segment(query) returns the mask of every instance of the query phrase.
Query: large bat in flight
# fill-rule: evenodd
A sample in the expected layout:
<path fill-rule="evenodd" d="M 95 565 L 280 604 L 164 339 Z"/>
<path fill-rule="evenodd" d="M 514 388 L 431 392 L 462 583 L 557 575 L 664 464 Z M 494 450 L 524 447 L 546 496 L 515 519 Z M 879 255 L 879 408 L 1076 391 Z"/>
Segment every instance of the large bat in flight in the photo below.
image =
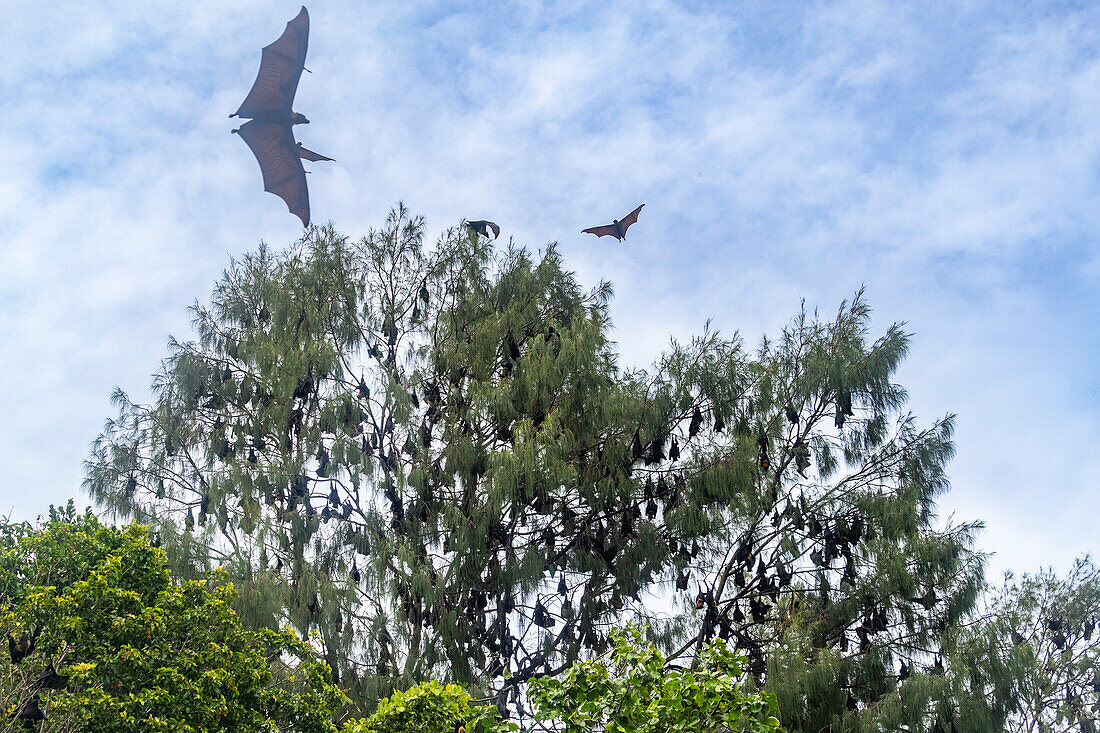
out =
<path fill-rule="evenodd" d="M 489 237 L 489 231 L 493 231 L 493 239 L 499 238 L 500 228 L 496 223 L 485 220 L 476 220 L 474 221 L 467 221 L 466 225 L 469 229 L 482 236 Z"/>
<path fill-rule="evenodd" d="M 291 110 L 299 79 L 303 70 L 308 44 L 309 18 L 306 8 L 302 7 L 298 16 L 288 22 L 283 33 L 276 41 L 262 49 L 260 68 L 253 86 L 239 109 L 230 116 L 251 120 L 232 132 L 240 134 L 258 161 L 263 178 L 265 191 L 274 193 L 285 201 L 290 212 L 298 216 L 307 228 L 311 219 L 305 171 L 301 160 L 328 161 L 332 159 L 309 150 L 294 140 L 292 125 L 309 124 L 309 119 Z"/>
<path fill-rule="evenodd" d="M 614 220 L 613 224 L 593 227 L 582 230 L 582 233 L 588 233 L 593 234 L 599 237 L 606 236 L 614 236 L 620 241 L 625 239 L 626 232 L 630 225 L 637 222 L 639 213 L 645 204 L 643 203 L 621 220 Z"/>

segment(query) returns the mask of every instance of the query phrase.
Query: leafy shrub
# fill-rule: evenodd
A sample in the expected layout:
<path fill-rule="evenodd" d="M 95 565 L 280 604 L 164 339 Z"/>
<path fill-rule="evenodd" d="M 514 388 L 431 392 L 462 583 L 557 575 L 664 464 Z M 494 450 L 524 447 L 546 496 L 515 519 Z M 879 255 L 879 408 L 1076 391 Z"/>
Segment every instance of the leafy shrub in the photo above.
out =
<path fill-rule="evenodd" d="M 309 645 L 292 631 L 246 630 L 231 607 L 234 591 L 218 573 L 202 581 L 173 581 L 164 552 L 151 545 L 145 528 L 137 525 L 120 528 L 101 525 L 89 512 L 78 516 L 70 506 L 65 510 L 51 510 L 50 521 L 40 529 L 4 522 L 0 528 L 0 591 L 11 601 L 0 628 L 16 638 L 42 628 L 33 652 L 18 664 L 0 661 L 0 694 L 7 716 L 20 711 L 34 695 L 29 690 L 49 660 L 68 681 L 63 690 L 38 692 L 51 731 L 94 731 L 101 733 L 295 730 L 307 733 L 335 731 L 333 712 L 346 698 L 330 681 L 331 674 Z"/>
<path fill-rule="evenodd" d="M 469 733 L 493 733 L 515 730 L 516 725 L 497 721 L 495 708 L 488 706 L 470 706 L 470 695 L 461 687 L 454 684 L 443 685 L 433 680 L 404 691 L 398 691 L 388 698 L 383 700 L 373 715 L 365 720 L 350 722 L 342 729 L 343 733 L 454 733 L 458 724 L 463 724 Z"/>
<path fill-rule="evenodd" d="M 644 644 L 639 630 L 632 626 L 612 632 L 613 650 L 611 668 L 599 661 L 576 662 L 559 678 L 534 680 L 529 691 L 539 721 L 564 721 L 566 733 L 588 733 L 596 731 L 607 733 L 723 733 L 730 731 L 761 733 L 781 731 L 775 695 L 767 693 L 745 691 L 739 682 L 745 659 L 731 652 L 720 639 L 701 652 L 695 669 L 668 667 L 664 656 L 652 645 Z"/>

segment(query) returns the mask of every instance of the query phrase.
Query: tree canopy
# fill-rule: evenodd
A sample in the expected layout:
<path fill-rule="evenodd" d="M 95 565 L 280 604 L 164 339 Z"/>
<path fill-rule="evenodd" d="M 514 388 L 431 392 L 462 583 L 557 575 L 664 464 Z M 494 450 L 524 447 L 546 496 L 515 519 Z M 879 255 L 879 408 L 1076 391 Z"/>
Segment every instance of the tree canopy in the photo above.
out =
<path fill-rule="evenodd" d="M 692 664 L 716 637 L 744 652 L 752 684 L 776 696 L 783 725 L 791 730 L 851 730 L 900 725 L 927 731 L 986 693 L 952 675 L 961 624 L 977 611 L 985 557 L 973 547 L 980 523 L 947 524 L 936 517 L 936 498 L 949 489 L 946 467 L 954 451 L 952 415 L 924 424 L 905 410 L 906 391 L 892 380 L 910 345 L 903 323 L 871 335 L 870 309 L 860 291 L 829 319 L 802 308 L 778 334 L 754 347 L 708 328 L 685 342 L 674 340 L 650 368 L 625 368 L 610 338 L 610 283 L 582 288 L 553 245 L 536 254 L 510 243 L 497 249 L 468 229 L 449 230 L 432 246 L 425 245 L 423 221 L 398 208 L 382 228 L 357 241 L 317 227 L 282 253 L 263 247 L 230 265 L 208 303 L 193 306 L 197 340 L 171 343 L 146 405 L 117 392 L 119 411 L 94 446 L 85 484 L 99 505 L 152 526 L 181 574 L 222 566 L 241 590 L 238 609 L 250 625 L 312 630 L 338 681 L 368 709 L 395 690 L 437 677 L 494 695 L 500 713 L 516 712 L 527 680 L 556 675 L 610 650 L 609 630 L 632 618 L 673 664 Z M 973 720 L 994 725 L 999 711 L 986 706 Z"/>
<path fill-rule="evenodd" d="M 38 714 L 46 717 L 50 731 L 144 732 L 207 731 L 262 732 L 284 730 L 315 732 L 336 731 L 332 716 L 346 701 L 309 645 L 291 631 L 245 630 L 232 607 L 233 589 L 217 578 L 176 582 L 171 579 L 164 551 L 151 546 L 145 526 L 105 527 L 89 514 L 77 514 L 69 508 L 51 511 L 50 520 L 40 528 L 6 522 L 0 525 L 0 590 L 10 603 L 1 623 L 10 641 L 10 660 L 3 663 L 0 686 L 5 712 L 31 728 Z"/>
<path fill-rule="evenodd" d="M 978 718 L 1002 721 L 1008 730 L 1061 731 L 1075 728 L 1083 733 L 1100 732 L 1100 602 L 1100 572 L 1088 557 L 1078 559 L 1068 573 L 1061 577 L 1049 569 L 1017 578 L 1010 574 L 1002 585 L 985 596 L 979 618 L 958 630 L 957 651 L 951 664 L 959 671 L 952 679 L 954 688 L 965 688 L 966 694 L 955 693 L 948 698 L 965 698 L 970 704 L 957 712 L 960 719 Z M 952 712 L 948 702 L 942 706 L 946 714 Z"/>

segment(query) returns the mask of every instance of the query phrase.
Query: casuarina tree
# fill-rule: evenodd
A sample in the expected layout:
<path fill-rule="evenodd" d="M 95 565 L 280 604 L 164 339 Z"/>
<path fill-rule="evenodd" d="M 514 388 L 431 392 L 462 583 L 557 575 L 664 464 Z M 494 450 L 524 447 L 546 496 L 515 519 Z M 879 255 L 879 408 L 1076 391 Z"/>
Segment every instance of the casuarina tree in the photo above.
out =
<path fill-rule="evenodd" d="M 747 653 L 753 682 L 774 690 L 787 729 L 865 717 L 908 674 L 936 671 L 947 633 L 973 605 L 981 579 L 981 557 L 970 548 L 976 525 L 943 525 L 936 520 L 934 498 L 948 488 L 945 467 L 952 451 L 950 417 L 923 426 L 904 410 L 905 391 L 890 380 L 908 349 L 908 336 L 898 324 L 872 339 L 869 310 L 860 293 L 827 321 L 805 312 L 756 350 L 711 330 L 669 349 L 649 370 L 624 368 L 610 339 L 610 284 L 583 289 L 553 246 L 536 255 L 510 244 L 494 251 L 488 239 L 462 227 L 425 246 L 422 221 L 398 209 L 382 228 L 357 241 L 317 228 L 283 253 L 262 248 L 230 265 L 208 304 L 194 306 L 197 340 L 171 343 L 146 405 L 118 392 L 119 417 L 109 422 L 87 465 L 87 487 L 101 506 L 152 525 L 180 573 L 222 565 L 241 589 L 240 611 L 251 624 L 273 626 L 284 620 L 317 631 L 327 659 L 351 694 L 370 703 L 397 688 L 438 675 L 494 693 L 501 711 L 522 703 L 522 684 L 608 649 L 608 631 L 627 616 L 641 623 L 675 661 L 692 658 L 716 635 Z"/>

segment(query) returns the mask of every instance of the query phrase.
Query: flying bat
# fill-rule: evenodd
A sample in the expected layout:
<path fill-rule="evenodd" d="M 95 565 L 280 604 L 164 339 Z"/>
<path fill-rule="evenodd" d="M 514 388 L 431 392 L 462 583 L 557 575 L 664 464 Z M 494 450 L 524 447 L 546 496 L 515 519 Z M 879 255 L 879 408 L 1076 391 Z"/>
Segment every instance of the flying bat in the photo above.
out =
<path fill-rule="evenodd" d="M 307 228 L 311 220 L 305 171 L 301 161 L 329 161 L 333 160 L 307 149 L 295 141 L 291 126 L 310 123 L 305 116 L 292 110 L 292 105 L 305 60 L 308 42 L 309 20 L 306 8 L 302 7 L 300 13 L 288 23 L 282 35 L 273 43 L 263 48 L 259 70 L 253 86 L 238 110 L 230 116 L 251 120 L 233 131 L 241 136 L 254 154 L 261 169 L 265 191 L 273 193 L 284 200 L 290 212 L 298 216 Z"/>
<path fill-rule="evenodd" d="M 483 236 L 489 237 L 489 230 L 492 230 L 494 240 L 498 237 L 500 232 L 500 228 L 496 223 L 485 220 L 479 220 L 475 221 L 468 221 L 466 225 L 475 232 Z"/>
<path fill-rule="evenodd" d="M 620 241 L 625 239 L 626 232 L 630 225 L 637 222 L 639 213 L 645 204 L 643 203 L 621 220 L 615 220 L 613 224 L 593 227 L 582 230 L 582 233 L 589 233 L 601 237 L 606 235 L 613 236 Z"/>

